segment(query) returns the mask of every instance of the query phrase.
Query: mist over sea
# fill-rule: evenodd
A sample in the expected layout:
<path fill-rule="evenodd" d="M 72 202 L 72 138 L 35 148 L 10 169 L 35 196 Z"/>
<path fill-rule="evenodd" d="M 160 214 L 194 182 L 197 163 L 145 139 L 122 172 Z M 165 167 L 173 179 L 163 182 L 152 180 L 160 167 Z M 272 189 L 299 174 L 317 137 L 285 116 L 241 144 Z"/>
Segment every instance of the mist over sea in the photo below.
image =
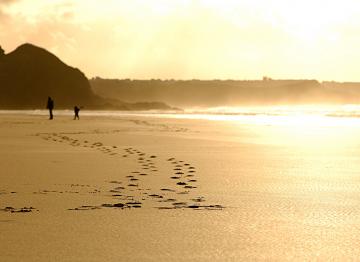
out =
<path fill-rule="evenodd" d="M 113 117 L 130 116 L 141 116 L 182 119 L 202 119 L 228 121 L 238 121 L 240 120 L 258 123 L 262 122 L 267 124 L 271 121 L 280 123 L 285 120 L 292 120 L 305 117 L 310 118 L 321 118 L 330 120 L 334 123 L 340 122 L 345 123 L 347 118 L 351 118 L 353 123 L 355 118 L 360 118 L 360 105 L 355 105 L 349 104 L 347 105 L 334 105 L 322 106 L 314 105 L 292 106 L 265 106 L 243 107 L 212 107 L 208 108 L 200 107 L 186 108 L 182 110 L 157 110 L 135 111 L 105 110 L 88 110 L 84 109 L 79 113 L 83 116 Z M 37 109 L 35 110 L 0 110 L 0 114 L 7 115 L 33 115 L 46 116 L 49 111 Z M 55 110 L 55 114 L 61 116 L 73 116 L 73 110 Z"/>

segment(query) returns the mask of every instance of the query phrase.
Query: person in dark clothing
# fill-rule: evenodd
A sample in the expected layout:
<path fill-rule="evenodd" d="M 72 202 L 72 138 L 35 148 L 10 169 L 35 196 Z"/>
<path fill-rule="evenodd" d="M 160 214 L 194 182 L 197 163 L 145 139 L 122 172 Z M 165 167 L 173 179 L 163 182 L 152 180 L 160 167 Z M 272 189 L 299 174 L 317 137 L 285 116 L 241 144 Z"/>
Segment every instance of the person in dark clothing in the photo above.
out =
<path fill-rule="evenodd" d="M 54 107 L 54 99 L 53 101 L 51 97 L 48 97 L 47 106 L 46 108 L 49 110 L 49 120 L 52 120 L 53 118 L 53 113 L 52 111 Z"/>
<path fill-rule="evenodd" d="M 77 119 L 79 120 L 79 114 L 80 108 L 76 106 L 74 106 L 74 120 Z"/>

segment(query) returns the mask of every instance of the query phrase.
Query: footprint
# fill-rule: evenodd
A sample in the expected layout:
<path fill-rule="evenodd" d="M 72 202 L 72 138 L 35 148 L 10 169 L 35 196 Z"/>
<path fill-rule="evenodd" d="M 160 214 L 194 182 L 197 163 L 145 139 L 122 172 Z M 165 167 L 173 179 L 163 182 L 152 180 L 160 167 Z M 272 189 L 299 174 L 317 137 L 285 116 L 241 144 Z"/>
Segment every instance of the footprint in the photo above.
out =
<path fill-rule="evenodd" d="M 155 198 L 163 198 L 163 196 L 156 194 L 151 194 L 148 196 Z"/>
<path fill-rule="evenodd" d="M 198 202 L 204 202 L 205 201 L 204 197 L 198 197 L 190 200 L 193 200 L 191 201 Z"/>
<path fill-rule="evenodd" d="M 185 202 L 177 202 L 172 204 L 175 206 L 180 207 L 184 207 L 188 204 Z"/>
<path fill-rule="evenodd" d="M 166 188 L 162 188 L 161 191 L 164 191 L 175 192 L 175 190 Z"/>
<path fill-rule="evenodd" d="M 221 210 L 225 208 L 224 206 L 220 205 L 206 205 L 208 206 L 203 206 L 205 209 L 210 210 Z"/>
<path fill-rule="evenodd" d="M 201 207 L 198 205 L 190 205 L 186 207 L 191 208 L 196 209 Z"/>
<path fill-rule="evenodd" d="M 141 204 L 143 203 L 136 201 L 132 201 L 134 202 L 128 202 L 125 204 L 133 207 L 141 207 Z"/>
<path fill-rule="evenodd" d="M 123 182 L 117 181 L 110 181 L 109 183 L 117 184 L 121 184 Z"/>
<path fill-rule="evenodd" d="M 159 200 L 159 202 L 174 202 L 178 200 L 170 198 L 169 199 Z"/>
<path fill-rule="evenodd" d="M 5 209 L 0 209 L 0 211 L 8 212 L 13 213 L 28 213 L 34 211 L 40 211 L 36 209 L 37 208 L 31 207 L 24 207 L 20 208 L 8 207 L 3 208 Z"/>
<path fill-rule="evenodd" d="M 84 205 L 83 206 L 75 208 L 71 208 L 67 210 L 78 211 L 82 211 L 91 210 L 98 209 L 100 208 L 96 206 L 92 206 Z"/>

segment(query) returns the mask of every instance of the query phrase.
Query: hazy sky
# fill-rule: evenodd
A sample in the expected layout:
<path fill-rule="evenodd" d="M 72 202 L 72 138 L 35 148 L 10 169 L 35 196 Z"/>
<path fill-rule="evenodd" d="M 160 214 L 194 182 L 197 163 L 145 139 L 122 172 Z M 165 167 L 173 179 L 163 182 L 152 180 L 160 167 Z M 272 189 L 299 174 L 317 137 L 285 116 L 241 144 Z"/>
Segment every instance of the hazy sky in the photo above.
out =
<path fill-rule="evenodd" d="M 360 81 L 360 2 L 355 0 L 222 0 L 63 0 L 0 0 L 0 44 L 8 53 L 24 42 L 29 42 L 43 47 L 53 52 L 65 62 L 82 70 L 89 77 L 98 76 L 112 78 L 162 78 L 189 79 L 193 78 L 206 79 L 259 79 L 266 75 L 275 78 L 301 78 L 325 80 Z"/>

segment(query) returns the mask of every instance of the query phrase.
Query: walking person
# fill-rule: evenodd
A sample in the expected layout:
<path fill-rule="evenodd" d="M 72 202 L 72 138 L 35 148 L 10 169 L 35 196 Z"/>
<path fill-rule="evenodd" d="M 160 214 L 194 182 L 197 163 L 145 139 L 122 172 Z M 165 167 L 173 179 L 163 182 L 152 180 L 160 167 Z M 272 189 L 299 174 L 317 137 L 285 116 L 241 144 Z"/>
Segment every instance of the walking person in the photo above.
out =
<path fill-rule="evenodd" d="M 78 119 L 79 121 L 79 114 L 80 108 L 76 106 L 74 106 L 74 120 Z"/>
<path fill-rule="evenodd" d="M 52 120 L 53 118 L 53 113 L 52 111 L 54 107 L 54 99 L 53 101 L 51 97 L 48 97 L 47 106 L 46 108 L 49 110 L 49 120 Z"/>

